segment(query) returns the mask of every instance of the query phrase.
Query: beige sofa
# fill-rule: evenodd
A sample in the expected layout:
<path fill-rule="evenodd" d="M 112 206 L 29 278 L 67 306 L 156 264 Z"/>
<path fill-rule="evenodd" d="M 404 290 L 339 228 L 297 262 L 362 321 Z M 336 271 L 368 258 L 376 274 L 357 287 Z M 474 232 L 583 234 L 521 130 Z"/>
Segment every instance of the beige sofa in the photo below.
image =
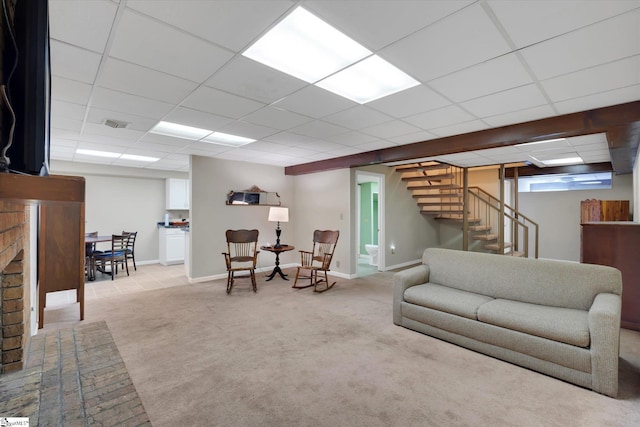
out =
<path fill-rule="evenodd" d="M 421 265 L 394 274 L 394 292 L 393 319 L 395 324 L 555 377 L 615 398 L 618 390 L 618 366 L 622 284 L 620 271 L 615 268 L 561 261 L 527 259 L 482 253 L 431 248 L 424 251 Z"/>

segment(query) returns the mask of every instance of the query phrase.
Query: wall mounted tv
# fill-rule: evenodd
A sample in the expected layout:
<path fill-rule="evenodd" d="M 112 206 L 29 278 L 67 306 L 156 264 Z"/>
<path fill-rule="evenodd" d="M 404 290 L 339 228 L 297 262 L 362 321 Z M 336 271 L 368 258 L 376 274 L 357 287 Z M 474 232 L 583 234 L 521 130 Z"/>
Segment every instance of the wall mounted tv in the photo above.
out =
<path fill-rule="evenodd" d="M 16 117 L 13 144 L 6 153 L 10 160 L 9 168 L 14 171 L 30 174 L 40 174 L 44 164 L 49 165 L 50 124 L 50 74 L 48 0 L 16 0 L 15 5 L 14 18 L 12 26 L 17 53 L 13 47 L 11 41 L 7 36 L 6 22 L 4 22 L 5 57 L 3 63 L 3 76 L 7 80 L 15 63 L 15 69 L 8 86 L 10 98 Z M 11 121 L 6 114 L 4 119 L 5 127 Z M 2 146 L 7 144 L 3 137 Z"/>

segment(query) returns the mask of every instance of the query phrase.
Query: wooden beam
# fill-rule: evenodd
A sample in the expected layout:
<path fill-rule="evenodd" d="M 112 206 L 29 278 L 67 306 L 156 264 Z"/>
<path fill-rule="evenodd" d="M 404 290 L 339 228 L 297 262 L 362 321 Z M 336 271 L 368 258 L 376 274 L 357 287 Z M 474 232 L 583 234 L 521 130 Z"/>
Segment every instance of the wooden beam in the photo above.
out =
<path fill-rule="evenodd" d="M 604 162 L 602 163 L 598 163 L 575 165 L 565 166 L 549 167 L 541 168 L 534 165 L 518 167 L 517 170 L 517 176 L 522 177 L 539 175 L 562 174 L 579 174 L 586 173 L 609 172 L 613 171 L 612 163 Z M 506 178 L 515 178 L 515 168 L 508 168 L 506 171 Z"/>
<path fill-rule="evenodd" d="M 609 146 L 612 163 L 617 174 L 632 173 L 640 141 L 640 122 L 634 122 L 626 125 L 619 126 L 610 128 L 607 132 L 607 139 Z"/>
<path fill-rule="evenodd" d="M 85 201 L 85 179 L 82 177 L 57 175 L 45 176 L 38 176 L 4 173 L 0 173 L 0 199 L 18 203 L 41 203 L 74 202 L 81 203 Z"/>
<path fill-rule="evenodd" d="M 419 158 L 516 145 L 521 143 L 532 142 L 555 138 L 569 137 L 608 132 L 619 127 L 626 127 L 635 122 L 640 122 L 640 100 L 629 103 L 569 114 L 458 135 L 377 150 L 315 162 L 285 167 L 285 175 L 296 175 L 338 169 L 384 163 L 410 160 Z M 628 152 L 633 143 L 625 146 Z M 616 144 L 625 144 L 623 139 Z M 629 135 L 638 135 L 632 131 Z"/>

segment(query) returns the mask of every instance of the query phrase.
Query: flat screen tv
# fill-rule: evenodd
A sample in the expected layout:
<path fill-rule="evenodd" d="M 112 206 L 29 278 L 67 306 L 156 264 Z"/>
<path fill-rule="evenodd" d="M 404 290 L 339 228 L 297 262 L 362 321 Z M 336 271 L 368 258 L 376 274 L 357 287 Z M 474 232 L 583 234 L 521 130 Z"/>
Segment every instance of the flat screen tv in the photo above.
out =
<path fill-rule="evenodd" d="M 15 127 L 12 145 L 6 153 L 10 160 L 9 170 L 30 174 L 40 174 L 44 170 L 48 170 L 50 137 L 50 75 L 48 0 L 18 0 L 15 4 L 14 18 L 12 27 L 17 53 L 8 37 L 6 27 L 4 33 L 5 57 L 3 63 L 3 74 L 5 79 L 12 78 L 8 83 L 10 101 L 15 113 Z M 7 127 L 11 119 L 5 114 L 2 127 Z M 13 75 L 9 75 L 15 64 Z M 3 139 L 3 147 L 8 143 Z"/>

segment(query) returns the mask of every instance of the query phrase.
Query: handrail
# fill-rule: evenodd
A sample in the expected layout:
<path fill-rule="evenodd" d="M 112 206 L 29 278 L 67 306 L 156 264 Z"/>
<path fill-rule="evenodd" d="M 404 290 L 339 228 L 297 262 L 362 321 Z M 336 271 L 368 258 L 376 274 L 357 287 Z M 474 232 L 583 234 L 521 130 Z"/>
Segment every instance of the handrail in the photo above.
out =
<path fill-rule="evenodd" d="M 525 250 L 525 256 L 528 256 L 528 228 L 527 224 L 534 226 L 535 234 L 534 246 L 535 258 L 538 258 L 539 246 L 538 247 L 539 225 L 537 223 L 525 215 L 517 211 L 512 207 L 506 204 L 502 205 L 511 212 L 510 214 L 504 213 L 504 217 L 511 219 L 516 224 L 523 228 L 525 235 L 525 240 L 524 244 Z M 475 199 L 484 203 L 500 214 L 500 200 L 479 187 L 474 186 L 469 188 L 470 192 L 475 198 Z M 503 229 L 500 233 L 500 241 L 504 242 Z M 516 229 L 512 230 L 517 233 Z M 524 222 L 520 220 L 521 218 Z"/>

